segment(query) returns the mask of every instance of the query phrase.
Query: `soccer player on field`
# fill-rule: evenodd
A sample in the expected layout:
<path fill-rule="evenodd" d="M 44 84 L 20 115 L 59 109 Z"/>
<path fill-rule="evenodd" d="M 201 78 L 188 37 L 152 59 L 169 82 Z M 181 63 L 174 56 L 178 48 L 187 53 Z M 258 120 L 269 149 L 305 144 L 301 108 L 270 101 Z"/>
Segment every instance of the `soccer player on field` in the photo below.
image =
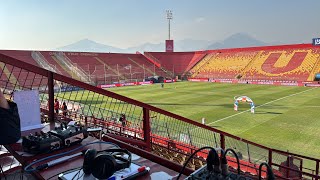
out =
<path fill-rule="evenodd" d="M 234 110 L 237 111 L 238 111 L 238 103 L 237 99 L 234 103 Z"/>
<path fill-rule="evenodd" d="M 255 111 L 255 106 L 253 102 L 250 103 L 251 109 L 251 113 L 253 113 L 254 115 Z"/>

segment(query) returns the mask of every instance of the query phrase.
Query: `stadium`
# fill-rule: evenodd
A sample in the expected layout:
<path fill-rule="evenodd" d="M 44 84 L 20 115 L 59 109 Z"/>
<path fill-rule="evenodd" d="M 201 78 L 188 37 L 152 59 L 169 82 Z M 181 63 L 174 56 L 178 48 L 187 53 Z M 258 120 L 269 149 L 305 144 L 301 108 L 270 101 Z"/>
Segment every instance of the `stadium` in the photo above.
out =
<path fill-rule="evenodd" d="M 166 52 L 156 52 L 148 51 L 132 53 L 51 51 L 29 50 L 0 50 L 0 87 L 6 98 L 14 101 L 14 92 L 36 90 L 39 94 L 41 121 L 45 123 L 76 121 L 90 127 L 101 127 L 104 134 L 103 140 L 117 143 L 135 153 L 147 150 L 149 158 L 154 157 L 158 158 L 158 163 L 177 171 L 184 165 L 191 154 L 200 148 L 206 146 L 224 149 L 232 148 L 240 158 L 241 175 L 255 179 L 259 176 L 259 165 L 265 162 L 271 167 L 277 179 L 319 179 L 320 151 L 319 135 L 320 69 L 320 47 L 315 38 L 312 43 L 202 50 L 174 52 L 174 42 L 169 36 L 166 45 Z M 188 175 L 206 164 L 207 151 L 200 151 L 187 165 L 184 174 Z M 55 115 L 54 102 L 56 98 L 61 103 L 66 103 L 67 111 L 60 110 Z M 228 155 L 230 171 L 237 172 L 236 156 Z M 120 120 L 123 115 L 127 118 L 125 124 Z M 293 166 L 288 163 L 288 158 L 293 158 Z M 253 113 L 250 107 L 250 102 L 254 102 Z M 267 173 L 262 173 L 263 178 L 267 178 Z"/>
<path fill-rule="evenodd" d="M 70 111 L 78 106 L 75 116 L 85 115 L 94 125 L 101 125 L 105 120 L 116 135 L 120 135 L 112 121 L 124 113 L 130 123 L 126 132 L 138 140 L 144 136 L 138 134 L 141 127 L 144 108 L 148 108 L 151 121 L 152 142 L 162 148 L 168 147 L 170 141 L 183 144 L 186 154 L 194 149 L 206 145 L 217 147 L 222 146 L 235 148 L 243 157 L 243 161 L 247 161 L 252 164 L 271 159 L 274 164 L 281 163 L 291 153 L 297 158 L 294 162 L 308 169 L 308 173 L 312 174 L 312 168 L 317 163 L 312 158 L 318 158 L 319 150 L 317 143 L 317 130 L 317 91 L 318 82 L 314 81 L 316 73 L 320 71 L 319 60 L 319 48 L 311 45 L 288 45 L 284 46 L 218 50 L 204 52 L 158 53 L 149 52 L 142 54 L 107 54 L 72 52 L 8 51 L 1 51 L 2 85 L 9 96 L 13 90 L 38 89 L 41 94 L 41 111 L 48 111 L 47 107 L 49 72 L 53 74 L 54 88 L 54 96 L 62 102 L 67 102 Z M 243 103 L 237 112 L 233 112 L 233 96 L 247 94 L 256 102 L 257 108 L 255 115 L 248 113 L 249 106 Z M 168 77 L 164 80 L 165 85 L 162 90 L 158 84 L 139 86 L 137 82 L 146 83 L 143 78 L 154 75 Z M 121 98 L 100 89 L 108 84 L 121 87 L 107 90 L 148 103 L 142 105 L 131 99 Z M 273 68 L 278 61 L 280 56 L 287 65 L 280 68 Z M 176 77 L 187 77 L 190 82 L 174 82 Z M 174 74 L 166 69 L 177 62 Z M 101 68 L 99 73 L 100 66 L 117 66 L 118 72 L 113 69 Z M 199 124 L 204 116 L 207 126 Z M 127 72 L 126 66 L 131 66 L 131 74 Z M 171 159 L 169 151 L 164 157 Z M 158 153 L 157 148 L 152 146 L 154 153 Z M 82 84 L 77 80 L 84 81 L 89 84 Z M 168 110 L 164 112 L 156 107 Z M 90 75 L 90 69 L 85 67 L 93 67 Z M 190 166 L 196 169 L 195 164 Z M 173 112 L 181 116 L 170 113 Z"/>

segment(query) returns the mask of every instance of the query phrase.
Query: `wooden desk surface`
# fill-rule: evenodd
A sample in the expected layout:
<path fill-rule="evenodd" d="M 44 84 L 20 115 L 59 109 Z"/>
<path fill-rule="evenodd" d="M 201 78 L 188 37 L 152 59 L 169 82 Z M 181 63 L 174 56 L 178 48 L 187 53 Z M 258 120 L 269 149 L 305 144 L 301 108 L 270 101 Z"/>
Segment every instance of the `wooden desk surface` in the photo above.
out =
<path fill-rule="evenodd" d="M 138 155 L 133 155 L 133 162 L 140 165 L 144 165 L 150 168 L 150 172 L 147 174 L 136 179 L 142 180 L 157 179 L 162 179 L 167 176 L 166 180 L 178 175 L 178 172 L 172 170 L 151 161 L 142 157 L 136 156 Z M 48 179 L 55 175 L 52 179 L 58 179 L 58 176 L 55 176 L 67 170 L 73 169 L 78 167 L 82 167 L 83 161 L 83 156 L 79 156 L 70 160 L 57 165 L 53 166 L 41 171 L 33 172 L 37 179 Z M 71 147 L 56 151 L 53 153 L 43 154 L 31 156 L 24 156 L 27 154 L 25 153 L 21 155 L 22 149 L 21 143 L 16 143 L 18 144 L 13 144 L 7 147 L 8 149 L 14 156 L 24 167 L 32 162 L 36 160 L 56 154 L 69 151 L 81 145 L 76 145 Z M 76 151 L 72 153 L 68 154 L 69 155 L 79 152 L 86 149 L 93 148 L 97 150 L 102 150 L 110 148 L 115 146 L 108 144 L 94 144 L 85 147 Z M 96 141 L 100 141 L 90 136 L 84 140 L 83 139 L 82 145 Z M 36 166 L 52 160 L 55 160 L 50 158 L 50 160 L 39 163 Z"/>

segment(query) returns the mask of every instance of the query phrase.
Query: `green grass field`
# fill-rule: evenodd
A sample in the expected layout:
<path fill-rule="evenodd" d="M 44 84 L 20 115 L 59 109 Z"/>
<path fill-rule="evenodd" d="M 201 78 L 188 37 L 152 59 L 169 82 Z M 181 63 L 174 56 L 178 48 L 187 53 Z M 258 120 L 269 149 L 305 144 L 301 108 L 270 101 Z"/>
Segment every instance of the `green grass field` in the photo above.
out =
<path fill-rule="evenodd" d="M 257 143 L 270 147 L 318 158 L 320 158 L 320 115 L 320 88 L 292 87 L 261 85 L 204 83 L 200 82 L 177 82 L 179 83 L 168 84 L 162 89 L 159 84 L 148 86 L 125 87 L 108 89 L 109 90 L 172 112 L 196 121 L 201 122 L 202 117 L 206 118 L 206 124 Z M 256 108 L 256 114 L 251 114 L 248 110 L 251 107 L 247 104 L 240 104 L 237 112 L 233 110 L 234 96 L 244 95 L 248 96 L 255 102 Z"/>

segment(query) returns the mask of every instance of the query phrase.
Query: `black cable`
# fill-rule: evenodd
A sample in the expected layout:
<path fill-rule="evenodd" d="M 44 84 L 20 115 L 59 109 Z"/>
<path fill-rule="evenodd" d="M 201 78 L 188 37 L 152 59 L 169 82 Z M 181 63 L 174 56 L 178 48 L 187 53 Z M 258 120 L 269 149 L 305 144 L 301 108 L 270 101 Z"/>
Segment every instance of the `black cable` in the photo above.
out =
<path fill-rule="evenodd" d="M 214 148 L 207 146 L 205 147 L 203 147 L 197 150 L 192 154 L 191 154 L 185 163 L 180 172 L 177 178 L 177 180 L 179 180 L 179 179 L 183 172 L 185 168 L 188 163 L 192 158 L 195 154 L 202 150 L 206 149 L 210 149 L 214 151 L 215 152 L 216 152 Z"/>
<path fill-rule="evenodd" d="M 84 176 L 84 171 L 81 176 L 78 176 L 78 179 L 76 180 L 78 180 Z"/>
<path fill-rule="evenodd" d="M 80 173 L 83 168 L 82 166 L 77 173 L 73 176 L 72 180 L 74 180 L 77 175 L 79 174 L 80 176 Z M 79 178 L 79 177 L 78 176 L 78 178 Z"/>
<path fill-rule="evenodd" d="M 24 168 L 24 171 L 29 173 L 40 170 L 47 167 L 48 165 L 47 163 L 45 164 L 40 165 L 35 168 L 31 168 L 32 166 L 38 163 L 52 158 L 56 158 L 56 157 L 65 155 L 73 152 L 89 145 L 96 144 L 109 144 L 113 145 L 117 147 L 120 147 L 116 144 L 111 142 L 99 141 L 98 142 L 94 142 L 88 143 L 86 144 L 73 149 L 66 152 L 61 153 L 53 155 L 46 157 L 43 158 L 35 161 L 31 163 Z M 29 169 L 30 167 L 31 169 Z"/>
<path fill-rule="evenodd" d="M 2 173 L 4 177 L 5 180 L 7 180 L 6 176 L 2 168 L 2 165 L 0 163 L 0 170 L 1 172 L 0 173 Z M 2 179 L 0 175 L 0 180 Z"/>
<path fill-rule="evenodd" d="M 239 158 L 237 154 L 233 149 L 230 148 L 226 149 L 223 155 L 223 159 L 224 157 L 226 161 L 226 156 L 229 150 L 230 151 L 234 154 L 235 158 L 236 156 L 237 163 L 237 167 L 238 175 L 240 175 L 240 163 Z"/>
<path fill-rule="evenodd" d="M 259 180 L 263 179 L 262 178 L 261 175 L 262 177 L 261 173 L 262 167 L 264 164 L 267 168 L 267 180 L 275 180 L 275 177 L 273 172 L 271 168 L 267 163 L 264 162 L 260 164 L 259 169 Z"/>
<path fill-rule="evenodd" d="M 76 168 L 70 169 L 59 173 L 52 176 L 47 179 L 48 180 L 49 180 L 55 177 L 56 176 L 60 175 L 61 173 L 65 173 L 75 171 L 79 169 L 80 168 L 82 167 L 78 167 Z"/>

